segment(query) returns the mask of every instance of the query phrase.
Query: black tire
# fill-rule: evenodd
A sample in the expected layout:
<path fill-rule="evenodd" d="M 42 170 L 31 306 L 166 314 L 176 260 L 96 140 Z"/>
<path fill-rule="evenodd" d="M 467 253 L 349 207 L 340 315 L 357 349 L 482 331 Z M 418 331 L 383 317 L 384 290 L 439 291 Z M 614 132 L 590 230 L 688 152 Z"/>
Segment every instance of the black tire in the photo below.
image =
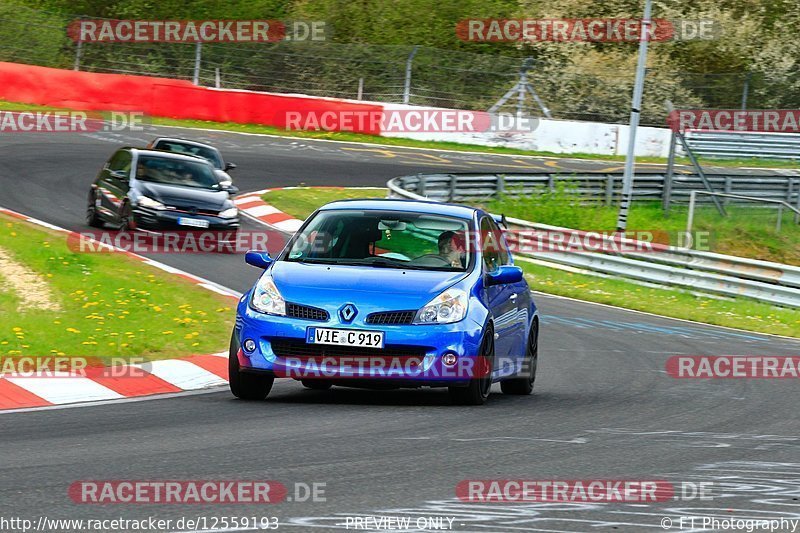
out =
<path fill-rule="evenodd" d="M 237 354 L 239 347 L 239 343 L 235 333 L 232 336 L 229 351 L 229 383 L 230 389 L 234 396 L 243 400 L 264 400 L 269 393 L 274 382 L 274 377 L 251 374 L 241 372 Z"/>
<path fill-rule="evenodd" d="M 120 231 L 131 231 L 135 230 L 136 226 L 136 222 L 129 203 L 126 202 L 122 207 L 119 217 L 119 227 Z"/>
<path fill-rule="evenodd" d="M 479 374 L 484 374 L 483 376 L 471 379 L 469 385 L 465 387 L 449 387 L 448 392 L 453 403 L 459 405 L 470 405 L 475 406 L 484 404 L 490 395 L 492 383 L 492 376 L 491 372 L 494 367 L 495 346 L 494 345 L 494 332 L 492 327 L 488 327 L 481 344 L 480 354 L 485 368 L 477 370 Z"/>
<path fill-rule="evenodd" d="M 96 207 L 96 203 L 95 195 L 94 191 L 90 191 L 89 195 L 87 208 L 86 215 L 86 223 L 91 227 L 97 228 L 101 228 L 104 226 L 103 222 L 99 217 L 97 213 Z"/>
<path fill-rule="evenodd" d="M 505 380 L 501 382 L 501 389 L 504 394 L 515 395 L 528 395 L 533 392 L 536 375 L 538 360 L 538 334 L 539 326 L 538 320 L 534 319 L 528 339 L 526 351 L 526 360 L 525 365 L 528 371 L 526 376 Z"/>
<path fill-rule="evenodd" d="M 322 380 L 309 379 L 307 380 L 301 380 L 302 385 L 308 389 L 315 390 L 327 390 L 332 387 L 332 383 Z"/>

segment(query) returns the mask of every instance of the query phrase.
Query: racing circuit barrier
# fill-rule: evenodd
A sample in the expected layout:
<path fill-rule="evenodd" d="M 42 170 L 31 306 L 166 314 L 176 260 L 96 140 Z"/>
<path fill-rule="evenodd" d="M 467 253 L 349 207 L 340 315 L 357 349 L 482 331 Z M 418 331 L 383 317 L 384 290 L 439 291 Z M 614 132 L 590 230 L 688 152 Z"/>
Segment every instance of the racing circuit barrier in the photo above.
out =
<path fill-rule="evenodd" d="M 688 131 L 686 137 L 689 146 L 696 155 L 712 158 L 733 158 L 737 159 L 748 158 L 779 159 L 800 159 L 800 135 L 788 133 L 771 133 L 723 131 Z"/>
<path fill-rule="evenodd" d="M 599 275 L 622 278 L 664 286 L 670 286 L 727 297 L 746 297 L 763 302 L 787 307 L 800 308 L 800 267 L 770 262 L 637 241 L 630 239 L 593 234 L 605 244 L 596 252 L 576 251 L 549 251 L 535 254 L 523 251 L 516 253 L 552 267 L 570 269 L 575 268 Z M 451 174 L 447 194 L 427 194 L 425 185 L 429 183 L 428 178 L 437 179 L 444 175 L 418 175 L 393 178 L 387 184 L 389 197 L 423 200 L 448 201 L 481 198 L 474 191 L 466 192 L 457 186 L 461 183 L 476 183 L 468 179 L 476 177 Z M 563 241 L 555 242 L 554 233 L 586 237 L 588 232 L 507 218 L 509 229 L 541 232 L 545 240 L 556 250 Z M 629 251 L 649 248 L 657 253 Z M 554 179 L 553 174 L 542 174 L 539 178 Z M 432 192 L 441 191 L 441 188 L 431 187 Z M 614 247 L 614 242 L 629 245 Z"/>
<path fill-rule="evenodd" d="M 498 173 L 418 174 L 394 178 L 393 182 L 402 189 L 437 201 L 473 201 L 491 198 L 503 194 L 511 196 L 533 194 L 545 187 L 553 191 L 558 182 L 568 183 L 571 190 L 584 197 L 602 201 L 608 206 L 622 192 L 622 172 L 531 172 L 527 173 Z M 704 173 L 715 191 L 763 199 L 781 200 L 800 208 L 800 173 L 792 170 L 769 170 L 760 174 Z M 665 188 L 665 175 L 663 171 L 636 170 L 633 195 L 635 199 L 663 200 Z M 703 189 L 703 183 L 699 176 L 691 174 L 673 174 L 670 187 L 666 188 L 670 203 L 688 203 L 691 191 Z M 707 198 L 698 198 L 698 202 L 711 200 Z"/>

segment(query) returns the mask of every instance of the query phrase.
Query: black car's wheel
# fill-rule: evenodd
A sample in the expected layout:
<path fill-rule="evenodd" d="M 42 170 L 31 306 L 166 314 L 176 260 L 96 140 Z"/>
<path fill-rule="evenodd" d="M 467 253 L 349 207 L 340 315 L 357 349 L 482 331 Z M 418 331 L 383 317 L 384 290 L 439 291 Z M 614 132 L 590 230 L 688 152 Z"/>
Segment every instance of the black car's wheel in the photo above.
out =
<path fill-rule="evenodd" d="M 129 203 L 126 202 L 122 207 L 119 217 L 119 229 L 122 231 L 133 231 L 136 227 L 136 222 Z"/>
<path fill-rule="evenodd" d="M 531 328 L 528 339 L 526 353 L 526 359 L 523 369 L 523 374 L 526 368 L 528 374 L 521 377 L 506 380 L 501 382 L 501 389 L 504 394 L 515 395 L 528 395 L 533 392 L 536 375 L 538 360 L 538 320 L 534 319 Z"/>
<path fill-rule="evenodd" d="M 494 339 L 494 328 L 488 327 L 482 342 L 479 356 L 476 360 L 475 376 L 471 379 L 467 387 L 450 387 L 448 389 L 452 402 L 459 405 L 481 405 L 485 403 L 490 394 L 492 382 L 492 371 L 494 367 L 494 358 L 495 354 Z"/>
<path fill-rule="evenodd" d="M 307 388 L 313 390 L 326 390 L 331 388 L 332 384 L 328 381 L 320 380 L 308 379 L 310 380 L 301 380 L 302 385 Z"/>
<path fill-rule="evenodd" d="M 89 226 L 97 228 L 103 228 L 103 221 L 99 218 L 96 207 L 96 200 L 94 191 L 90 191 L 89 195 L 87 208 L 86 215 L 86 222 Z"/>
<path fill-rule="evenodd" d="M 237 354 L 239 347 L 235 332 L 232 336 L 229 351 L 229 384 L 231 392 L 238 398 L 245 400 L 264 400 L 269 393 L 274 382 L 274 377 L 254 374 L 241 373 Z"/>

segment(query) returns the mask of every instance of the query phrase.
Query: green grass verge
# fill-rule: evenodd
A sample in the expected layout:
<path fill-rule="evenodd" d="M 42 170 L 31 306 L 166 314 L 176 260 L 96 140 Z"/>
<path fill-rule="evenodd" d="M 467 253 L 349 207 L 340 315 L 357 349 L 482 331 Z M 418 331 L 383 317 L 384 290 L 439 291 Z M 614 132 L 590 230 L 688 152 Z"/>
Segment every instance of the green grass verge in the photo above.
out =
<path fill-rule="evenodd" d="M 492 147 L 448 142 L 426 141 L 343 132 L 313 131 L 292 131 L 270 126 L 228 122 L 224 123 L 209 121 L 160 117 L 149 117 L 148 122 L 154 125 L 174 126 L 271 135 L 286 137 L 356 142 L 388 146 L 422 148 L 440 150 L 477 152 L 502 155 L 512 155 L 624 162 L 626 156 L 580 153 L 560 153 L 527 150 L 503 147 Z M 791 168 L 798 168 L 798 163 L 794 161 L 742 158 L 738 159 L 726 159 L 700 160 L 709 166 L 726 167 Z M 0 110 L 21 110 L 25 109 L 56 110 L 60 108 L 4 101 L 0 100 Z M 658 157 L 636 157 L 636 163 L 666 164 L 666 158 Z M 675 159 L 677 165 L 690 165 L 689 158 L 680 158 Z"/>
<path fill-rule="evenodd" d="M 532 289 L 542 292 L 648 312 L 665 316 L 742 329 L 757 332 L 800 337 L 800 315 L 794 310 L 778 308 L 745 298 L 732 300 L 701 297 L 678 289 L 652 288 L 625 281 L 569 272 L 534 264 L 522 260 L 517 263 L 526 271 Z M 304 218 L 322 204 L 342 198 L 385 197 L 385 190 L 379 190 L 382 194 L 371 195 L 360 189 L 320 188 L 299 188 L 273 191 L 263 195 L 264 200 L 277 208 L 298 218 Z M 608 221 L 593 219 L 596 215 L 592 209 L 576 208 L 574 213 L 563 214 L 560 207 L 551 207 L 550 223 L 569 226 L 566 222 L 577 221 L 594 229 L 601 229 L 597 225 Z M 528 219 L 529 213 L 524 210 L 506 213 Z M 640 204 L 635 204 L 632 213 L 644 217 Z M 744 222 L 731 223 L 730 235 L 735 235 L 736 225 Z M 634 218 L 628 227 L 647 221 Z M 704 218 L 698 218 L 698 224 L 706 223 Z M 584 218 L 557 218 L 557 216 L 578 217 Z M 540 214 L 544 217 L 547 212 L 543 210 Z M 648 228 L 661 227 L 651 224 Z"/>
<path fill-rule="evenodd" d="M 725 254 L 790 264 L 800 265 L 800 226 L 793 223 L 794 214 L 785 209 L 780 233 L 776 231 L 777 210 L 756 207 L 727 206 L 728 217 L 722 217 L 713 206 L 702 206 L 696 208 L 692 232 L 706 232 L 708 243 L 700 243 L 700 249 Z M 505 197 L 486 202 L 484 206 L 491 212 L 504 214 L 511 217 L 564 227 L 597 231 L 615 231 L 618 211 L 617 205 L 588 204 L 570 190 L 569 185 L 562 184 L 553 191 L 547 191 L 543 189 L 541 193 L 523 197 Z M 637 202 L 630 209 L 627 227 L 632 231 L 668 232 L 669 239 L 656 239 L 665 244 L 678 245 L 677 232 L 685 232 L 689 208 L 683 206 L 673 206 L 669 215 L 665 215 L 659 202 Z"/>
<path fill-rule="evenodd" d="M 4 215 L 0 215 L 0 247 L 20 263 L 37 273 L 46 281 L 60 307 L 58 311 L 19 309 L 20 299 L 0 273 L 0 356 L 40 356 L 57 355 L 107 358 L 116 357 L 141 357 L 159 359 L 218 352 L 227 347 L 234 316 L 232 300 L 199 287 L 187 281 L 118 253 L 76 253 L 69 249 L 65 234 L 44 229 Z"/>
<path fill-rule="evenodd" d="M 303 220 L 319 207 L 330 202 L 344 199 L 367 198 L 386 198 L 386 188 L 348 188 L 326 187 L 302 187 L 293 189 L 281 189 L 270 191 L 261 196 L 263 200 L 276 208 L 296 218 Z"/>

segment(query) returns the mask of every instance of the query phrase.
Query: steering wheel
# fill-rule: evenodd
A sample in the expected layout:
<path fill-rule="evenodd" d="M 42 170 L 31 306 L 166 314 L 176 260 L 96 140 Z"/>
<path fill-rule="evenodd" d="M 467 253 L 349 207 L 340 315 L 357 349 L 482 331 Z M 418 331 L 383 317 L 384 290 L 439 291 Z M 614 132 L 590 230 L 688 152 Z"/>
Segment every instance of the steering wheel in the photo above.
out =
<path fill-rule="evenodd" d="M 437 266 L 449 267 L 451 266 L 450 262 L 441 256 L 437 254 L 427 254 L 414 259 L 411 263 L 414 264 L 418 264 L 421 266 L 430 266 L 439 267 Z"/>

